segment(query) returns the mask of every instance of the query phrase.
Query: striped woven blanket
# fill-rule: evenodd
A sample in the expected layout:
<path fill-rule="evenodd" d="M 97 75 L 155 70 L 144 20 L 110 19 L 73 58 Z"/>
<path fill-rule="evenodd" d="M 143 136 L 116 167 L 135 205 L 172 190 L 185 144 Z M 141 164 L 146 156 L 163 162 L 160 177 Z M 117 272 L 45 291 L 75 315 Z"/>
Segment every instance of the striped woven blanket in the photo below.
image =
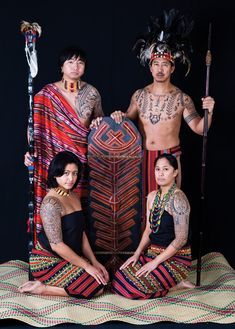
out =
<path fill-rule="evenodd" d="M 235 322 L 235 272 L 228 263 L 222 254 L 214 252 L 203 256 L 202 261 L 201 286 L 194 289 L 190 289 L 171 292 L 165 297 L 145 301 L 131 300 L 106 292 L 103 296 L 95 298 L 91 300 L 80 299 L 80 300 L 70 297 L 56 297 L 22 294 L 17 291 L 17 287 L 23 283 L 28 279 L 28 264 L 19 260 L 13 260 L 0 265 L 0 319 L 10 319 L 19 320 L 36 327 L 48 327 L 63 323 L 73 323 L 87 325 L 95 325 L 110 321 L 121 321 L 133 324 L 149 324 L 163 321 L 181 323 L 199 323 L 203 322 L 226 323 L 231 323 Z M 193 269 L 189 277 L 190 281 L 195 282 L 196 274 L 196 260 L 193 263 Z"/>

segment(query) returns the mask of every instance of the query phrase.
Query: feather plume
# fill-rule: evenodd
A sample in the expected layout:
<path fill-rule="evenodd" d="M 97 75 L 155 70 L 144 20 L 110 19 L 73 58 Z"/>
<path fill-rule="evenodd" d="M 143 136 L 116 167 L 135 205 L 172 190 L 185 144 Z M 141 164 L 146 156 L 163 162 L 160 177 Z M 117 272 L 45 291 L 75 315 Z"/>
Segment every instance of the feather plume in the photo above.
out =
<path fill-rule="evenodd" d="M 142 65 L 149 64 L 153 53 L 161 53 L 159 54 L 169 53 L 173 61 L 179 59 L 182 63 L 186 63 L 188 66 L 188 70 L 186 74 L 187 75 L 190 69 L 191 64 L 190 62 L 189 55 L 192 51 L 192 46 L 191 46 L 189 37 L 192 30 L 194 24 L 193 20 L 189 20 L 186 16 L 182 15 L 179 11 L 180 10 L 172 9 L 168 12 L 164 11 L 162 15 L 156 18 L 154 17 L 150 17 L 148 27 L 148 31 L 145 35 L 138 37 L 134 45 L 133 49 L 136 53 Z"/>
<path fill-rule="evenodd" d="M 26 21 L 22 21 L 21 24 L 20 29 L 22 33 L 28 32 L 30 31 L 35 33 L 36 32 L 40 38 L 42 30 L 40 25 L 37 23 L 36 22 L 30 23 Z"/>
<path fill-rule="evenodd" d="M 25 47 L 26 57 L 29 67 L 32 78 L 33 78 L 37 75 L 38 71 L 37 53 L 35 45 L 37 37 L 40 37 L 41 33 L 41 28 L 37 22 L 30 23 L 26 21 L 22 21 L 21 24 L 20 28 L 21 32 L 25 35 Z"/>

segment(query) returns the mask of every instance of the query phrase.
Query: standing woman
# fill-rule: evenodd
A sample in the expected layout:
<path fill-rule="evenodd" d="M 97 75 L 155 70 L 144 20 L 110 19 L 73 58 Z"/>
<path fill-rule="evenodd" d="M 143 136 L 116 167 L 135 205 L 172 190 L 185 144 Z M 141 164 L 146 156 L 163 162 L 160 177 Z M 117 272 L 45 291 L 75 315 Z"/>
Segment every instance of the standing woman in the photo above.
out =
<path fill-rule="evenodd" d="M 108 273 L 102 264 L 98 262 L 90 246 L 85 230 L 85 220 L 81 206 L 81 201 L 77 194 L 72 191 L 78 184 L 82 167 L 81 163 L 77 156 L 71 152 L 64 151 L 57 154 L 52 160 L 49 166 L 47 184 L 49 191 L 44 198 L 40 210 L 40 214 L 42 221 L 43 229 L 38 235 L 37 243 L 30 256 L 30 269 L 35 281 L 29 281 L 19 287 L 19 292 L 27 292 L 35 294 L 63 296 L 70 296 L 80 298 L 89 298 L 100 295 L 103 291 L 104 286 L 108 283 L 109 277 Z"/>
<path fill-rule="evenodd" d="M 178 164 L 175 156 L 168 154 L 162 154 L 156 159 L 154 164 L 156 181 L 159 186 L 158 190 L 149 193 L 147 199 L 147 218 L 146 227 L 139 245 L 133 256 L 126 260 L 126 261 L 115 274 L 112 284 L 112 291 L 127 298 L 136 299 L 145 299 L 165 296 L 170 289 L 194 288 L 195 286 L 190 282 L 186 280 L 191 266 L 191 249 L 188 240 L 188 235 L 190 206 L 188 200 L 183 191 L 177 188 L 175 181 L 178 173 Z"/>

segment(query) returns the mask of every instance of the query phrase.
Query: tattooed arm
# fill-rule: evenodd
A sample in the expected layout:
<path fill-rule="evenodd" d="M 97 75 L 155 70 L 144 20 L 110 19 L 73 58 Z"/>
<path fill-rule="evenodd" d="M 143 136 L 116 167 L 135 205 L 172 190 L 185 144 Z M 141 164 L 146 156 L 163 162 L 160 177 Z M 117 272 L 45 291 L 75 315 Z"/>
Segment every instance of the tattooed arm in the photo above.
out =
<path fill-rule="evenodd" d="M 98 91 L 95 88 L 96 100 L 94 105 L 93 116 L 94 118 L 101 117 L 105 116 L 104 115 L 104 111 L 103 113 L 102 106 L 101 97 Z"/>
<path fill-rule="evenodd" d="M 200 135 L 204 134 L 203 133 L 204 121 L 204 116 L 202 119 L 196 110 L 194 104 L 192 100 L 188 95 L 184 94 L 183 97 L 183 101 L 184 111 L 183 113 L 184 119 L 191 129 L 196 133 Z M 204 109 L 208 109 L 208 127 L 210 127 L 212 121 L 212 117 L 214 105 L 214 100 L 213 98 L 208 96 L 208 97 L 202 99 L 202 108 Z"/>
<path fill-rule="evenodd" d="M 92 115 L 91 114 L 92 120 L 89 127 L 90 127 L 90 129 L 94 128 L 98 128 L 98 127 L 100 124 L 104 115 L 104 113 L 102 109 L 101 97 L 98 91 L 93 86 L 92 89 L 92 94 L 94 94 L 93 99 L 94 97 L 94 103 Z"/>
<path fill-rule="evenodd" d="M 101 101 L 101 97 L 97 90 L 97 97 L 94 108 L 93 113 L 93 118 L 90 124 L 90 129 L 94 128 L 98 128 L 98 127 L 100 124 L 104 115 L 102 108 Z"/>
<path fill-rule="evenodd" d="M 61 220 L 62 206 L 57 198 L 51 197 L 46 197 L 43 201 L 40 210 L 40 215 L 42 220 L 43 228 L 50 244 L 53 250 L 53 246 L 55 243 L 55 245 L 63 241 L 62 237 L 61 224 Z"/>
<path fill-rule="evenodd" d="M 190 210 L 190 206 L 187 198 L 183 192 L 184 191 L 178 190 L 174 193 L 174 195 L 171 201 L 171 209 L 174 222 L 175 238 L 172 242 L 171 245 L 177 251 L 181 248 L 186 244 L 188 238 L 189 218 Z"/>
<path fill-rule="evenodd" d="M 135 92 L 132 96 L 129 107 L 128 108 L 126 112 L 126 117 L 132 120 L 135 120 L 138 116 L 138 112 L 139 108 L 138 105 L 138 101 L 142 93 L 142 89 L 140 89 L 136 91 Z"/>
<path fill-rule="evenodd" d="M 93 117 L 96 117 L 94 118 L 105 115 L 104 114 L 102 110 L 101 102 L 101 98 L 99 93 L 96 88 L 91 85 L 87 84 L 86 84 L 84 88 L 81 89 L 76 97 L 75 102 L 75 107 L 79 118 L 83 120 L 89 120 Z"/>
<path fill-rule="evenodd" d="M 40 211 L 43 227 L 49 241 L 52 250 L 56 252 L 61 258 L 66 260 L 74 265 L 82 268 L 93 277 L 100 284 L 106 285 L 109 279 L 105 269 L 101 266 L 93 266 L 87 261 L 83 258 L 78 255 L 67 245 L 63 241 L 61 225 L 61 219 L 62 207 L 58 199 L 53 197 L 46 197 L 43 202 Z"/>
<path fill-rule="evenodd" d="M 75 265 L 85 268 L 88 263 L 79 256 L 68 246 L 63 242 L 63 239 L 61 225 L 61 220 L 62 206 L 58 199 L 53 197 L 45 197 L 40 209 L 40 214 L 42 221 L 44 230 L 49 242 L 52 249 L 54 251 L 62 258 L 70 262 Z"/>

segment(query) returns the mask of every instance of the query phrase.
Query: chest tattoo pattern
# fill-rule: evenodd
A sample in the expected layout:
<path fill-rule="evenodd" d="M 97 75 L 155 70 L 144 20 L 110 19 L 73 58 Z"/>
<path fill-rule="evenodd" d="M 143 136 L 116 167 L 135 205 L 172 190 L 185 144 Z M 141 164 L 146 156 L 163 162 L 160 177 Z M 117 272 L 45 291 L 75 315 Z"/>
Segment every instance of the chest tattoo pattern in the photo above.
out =
<path fill-rule="evenodd" d="M 97 104 L 100 104 L 100 96 L 96 90 L 96 89 L 91 86 L 87 85 L 85 87 L 80 90 L 79 91 L 77 96 L 75 102 L 76 111 L 79 117 L 83 119 L 86 119 L 91 117 L 93 111 Z"/>
<path fill-rule="evenodd" d="M 182 95 L 181 91 L 177 89 L 177 90 L 172 92 L 165 95 L 154 95 L 150 93 L 145 89 L 138 90 L 136 94 L 136 101 L 138 105 L 140 117 L 144 120 L 149 121 L 154 125 L 161 121 L 166 121 L 174 119 L 179 113 L 180 109 L 182 105 Z"/>

